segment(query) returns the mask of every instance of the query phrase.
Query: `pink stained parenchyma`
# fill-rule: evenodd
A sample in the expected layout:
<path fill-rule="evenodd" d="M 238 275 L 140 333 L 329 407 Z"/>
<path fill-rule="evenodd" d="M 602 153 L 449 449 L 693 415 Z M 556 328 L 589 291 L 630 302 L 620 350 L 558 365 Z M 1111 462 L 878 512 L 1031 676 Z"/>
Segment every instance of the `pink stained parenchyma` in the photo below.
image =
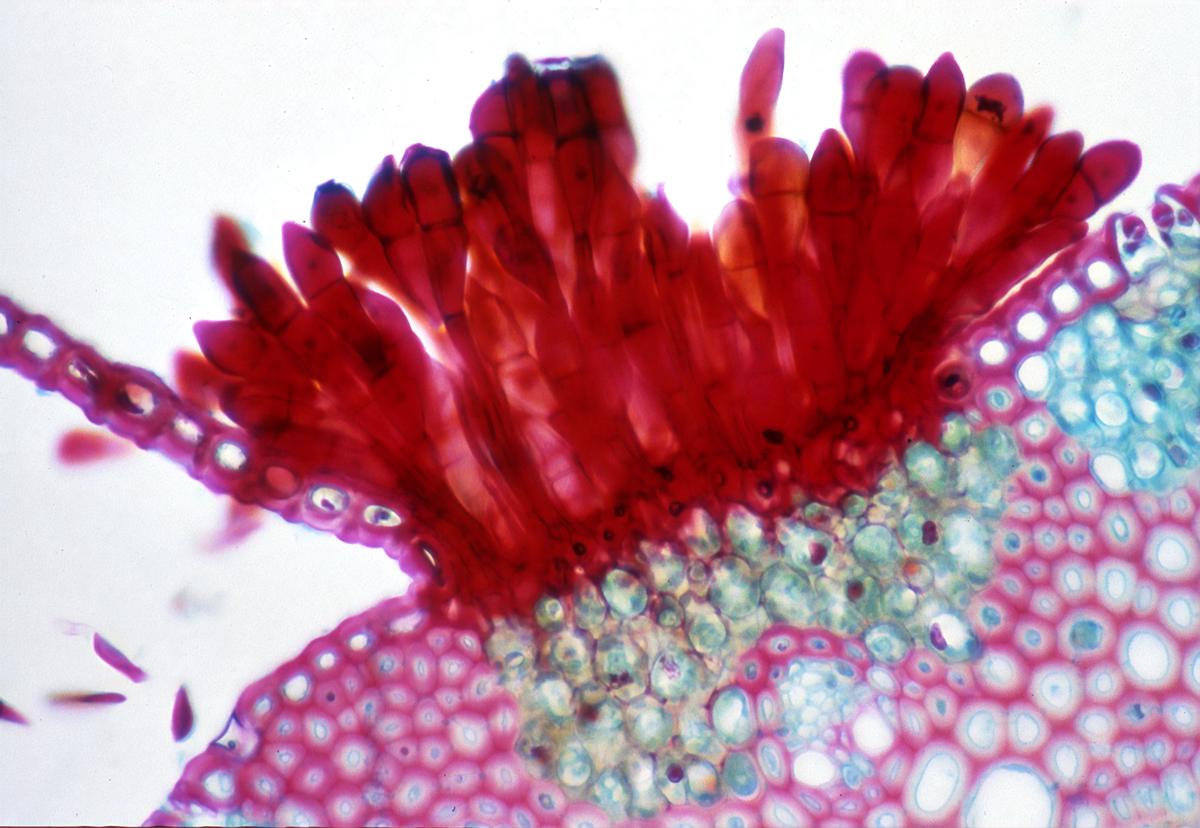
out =
<path fill-rule="evenodd" d="M 362 202 L 334 184 L 319 189 L 312 232 L 288 226 L 289 268 L 303 296 L 250 251 L 232 223 L 219 224 L 216 263 L 238 298 L 238 320 L 201 326 L 207 358 L 181 361 L 185 399 L 150 374 L 114 364 L 0 297 L 0 360 L 66 395 L 113 430 L 173 457 L 210 486 L 354 540 L 376 543 L 418 569 L 413 591 L 350 619 L 242 693 L 224 732 L 190 763 L 152 823 L 476 825 L 1184 825 L 1196 819 L 1200 674 L 1196 474 L 1194 421 L 1174 421 L 1175 406 L 1194 416 L 1200 179 L 1160 192 L 1151 230 L 1126 216 L 1083 240 L 1084 219 L 1125 185 L 1137 166 L 1136 148 L 1113 142 L 1084 153 L 1078 135 L 1049 136 L 1049 111 L 1023 113 L 1020 89 L 1010 76 L 989 76 L 969 89 L 947 55 L 924 77 L 860 52 L 845 69 L 844 137 L 828 132 L 811 158 L 769 133 L 780 77 L 782 36 L 767 34 L 743 74 L 738 133 L 745 174 L 715 240 L 688 234 L 662 198 L 641 203 L 619 176 L 599 207 L 585 172 L 628 172 L 633 150 L 610 72 L 595 61 L 535 69 L 518 59 L 476 107 L 477 143 L 455 162 L 423 146 L 382 168 Z M 420 444 L 402 479 L 441 500 L 376 499 L 380 486 L 340 487 L 320 478 L 385 480 L 392 471 L 366 448 L 375 425 Z M 390 276 L 411 317 L 444 321 L 436 367 L 392 304 L 343 278 L 333 252 Z M 528 196 L 557 177 L 573 207 L 596 207 L 595 235 L 564 233 L 579 215 L 535 215 Z M 604 260 L 605 289 L 573 273 L 569 300 L 539 305 L 556 269 L 577 256 Z M 379 379 L 411 423 L 372 415 L 324 432 L 329 403 L 364 412 Z M 526 532 L 575 497 L 590 545 L 551 531 L 530 551 Z M 579 343 L 629 374 L 609 388 L 575 384 Z M 418 263 L 465 263 L 464 209 L 473 233 L 491 243 L 473 280 Z M 608 440 L 667 458 L 631 483 Z M 429 374 L 423 411 L 394 373 L 401 361 Z M 584 486 L 551 423 L 599 463 Z M 804 483 L 838 483 L 837 508 L 806 500 Z M 177 740 L 191 728 L 186 692 L 180 687 L 170 724 Z M 461 518 L 469 544 L 457 549 L 429 530 Z M 630 495 L 594 521 L 583 493 Z M 612 275 L 641 254 L 652 264 L 633 288 Z M 57 704 L 123 702 L 117 693 L 59 694 Z M 344 376 L 328 354 L 357 351 L 362 375 Z M 496 380 L 509 396 L 452 409 Z M 589 416 L 642 429 L 589 435 Z M 707 357 L 677 369 L 682 337 Z M 483 536 L 510 545 L 493 570 Z M 500 270 L 533 261 L 520 286 Z M 814 292 L 796 276 L 818 272 L 830 279 Z M 403 523 L 408 546 L 380 540 Z M 779 376 L 804 377 L 807 392 L 779 384 Z M 675 298 L 674 317 L 645 312 Z M 629 535 L 600 550 L 614 525 Z M 467 600 L 502 592 L 486 610 Z M 697 454 L 672 473 L 666 459 Z M 754 445 L 720 446 L 725 433 Z M 509 501 L 524 486 L 537 502 Z"/>

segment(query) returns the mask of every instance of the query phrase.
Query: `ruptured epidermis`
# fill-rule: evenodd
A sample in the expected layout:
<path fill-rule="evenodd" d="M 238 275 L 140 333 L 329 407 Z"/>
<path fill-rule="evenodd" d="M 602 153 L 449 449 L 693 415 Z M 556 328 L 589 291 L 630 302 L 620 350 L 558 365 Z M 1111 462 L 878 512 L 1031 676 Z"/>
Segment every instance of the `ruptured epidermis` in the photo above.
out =
<path fill-rule="evenodd" d="M 828 632 L 877 664 L 898 665 L 914 647 L 925 647 L 946 663 L 969 661 L 982 649 L 965 611 L 972 596 L 986 585 L 994 570 L 993 536 L 1004 509 L 1008 479 L 1021 464 L 1015 439 L 1006 427 L 977 428 L 963 415 L 946 418 L 939 445 L 913 443 L 868 496 L 850 496 L 838 508 L 804 502 L 770 524 L 738 505 L 722 517 L 695 508 L 677 538 L 641 542 L 636 566 L 611 570 L 596 582 L 584 580 L 571 596 L 543 596 L 535 606 L 534 623 L 499 622 L 486 647 L 508 690 L 519 700 L 523 725 L 516 747 L 530 771 L 604 807 L 614 816 L 652 816 L 671 804 L 707 805 L 754 788 L 777 762 L 805 765 L 827 745 L 833 725 L 844 725 L 870 692 L 851 663 L 802 653 L 792 644 L 806 630 Z M 839 773 L 859 779 L 874 772 L 867 756 L 846 753 Z M 765 736 L 779 737 L 791 758 L 749 750 Z"/>

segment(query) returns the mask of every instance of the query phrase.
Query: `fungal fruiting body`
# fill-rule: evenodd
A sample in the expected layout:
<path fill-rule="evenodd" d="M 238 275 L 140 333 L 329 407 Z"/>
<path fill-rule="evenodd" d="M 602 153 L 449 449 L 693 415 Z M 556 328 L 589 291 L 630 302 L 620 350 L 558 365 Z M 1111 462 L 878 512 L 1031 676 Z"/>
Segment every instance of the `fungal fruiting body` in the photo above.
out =
<path fill-rule="evenodd" d="M 923 74 L 860 52 L 846 66 L 841 132 L 826 131 L 811 155 L 771 131 L 783 69 L 781 32 L 760 39 L 741 78 L 736 195 L 711 234 L 688 229 L 664 198 L 632 184 L 635 148 L 612 70 L 600 59 L 509 64 L 471 111 L 472 143 L 454 156 L 420 145 L 384 162 L 360 199 L 333 181 L 317 188 L 309 227 L 283 227 L 288 279 L 252 253 L 234 222 L 217 221 L 213 260 L 233 299 L 233 319 L 196 325 L 202 354 L 179 357 L 177 392 L 149 373 L 114 363 L 0 296 L 0 361 L 77 402 L 92 420 L 177 460 L 212 489 L 388 552 L 415 578 L 412 591 L 349 620 L 243 693 L 224 733 L 189 764 L 155 821 L 345 824 L 1002 824 L 1020 806 L 1025 824 L 1185 821 L 1196 816 L 1200 675 L 1196 464 L 1200 180 L 1160 191 L 1151 222 L 1117 216 L 1089 237 L 1085 220 L 1131 181 L 1141 161 L 1134 145 L 1051 134 L 1049 109 L 1026 111 L 1015 79 L 995 74 L 968 86 L 949 54 Z M 177 737 L 192 725 L 182 688 L 173 724 Z"/>

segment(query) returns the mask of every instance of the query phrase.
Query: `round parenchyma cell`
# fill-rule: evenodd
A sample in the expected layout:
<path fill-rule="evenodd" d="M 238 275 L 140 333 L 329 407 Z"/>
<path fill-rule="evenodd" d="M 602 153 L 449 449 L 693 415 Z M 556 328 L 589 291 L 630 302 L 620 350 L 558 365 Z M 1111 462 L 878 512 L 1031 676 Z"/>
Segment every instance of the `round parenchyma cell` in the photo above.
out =
<path fill-rule="evenodd" d="M 989 767 L 979 776 L 974 788 L 967 798 L 962 823 L 965 828 L 1051 828 L 1056 825 L 1059 808 L 1058 795 L 1051 784 L 1029 765 L 1017 762 L 1005 762 Z"/>
<path fill-rule="evenodd" d="M 1177 645 L 1172 639 L 1156 627 L 1148 625 L 1135 625 L 1126 629 L 1120 638 L 1119 649 L 1121 668 L 1132 685 L 1146 689 L 1162 688 L 1172 684 L 1178 676 L 1180 665 L 1180 657 Z"/>
<path fill-rule="evenodd" d="M 943 824 L 946 818 L 955 808 L 961 800 L 968 782 L 968 767 L 961 753 L 957 748 L 945 743 L 935 743 L 926 747 L 916 758 L 904 792 L 906 808 L 915 820 L 925 824 Z"/>
<path fill-rule="evenodd" d="M 1175 527 L 1159 527 L 1149 533 L 1146 544 L 1145 560 L 1152 573 L 1161 579 L 1174 582 L 1193 581 L 1200 566 L 1200 554 L 1195 537 L 1189 532 Z"/>

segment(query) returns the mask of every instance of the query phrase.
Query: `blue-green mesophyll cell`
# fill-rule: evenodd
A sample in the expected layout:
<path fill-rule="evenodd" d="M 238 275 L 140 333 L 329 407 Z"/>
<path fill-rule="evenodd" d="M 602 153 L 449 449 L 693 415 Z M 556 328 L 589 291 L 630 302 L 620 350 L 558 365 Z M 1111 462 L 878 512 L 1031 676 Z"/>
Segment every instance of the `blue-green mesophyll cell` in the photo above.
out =
<path fill-rule="evenodd" d="M 726 533 L 734 553 L 753 563 L 760 561 L 767 552 L 768 543 L 762 522 L 758 517 L 742 507 L 736 506 L 729 511 L 725 524 Z"/>
<path fill-rule="evenodd" d="M 756 727 L 753 708 L 747 694 L 739 687 L 733 686 L 724 689 L 718 693 L 712 703 L 711 714 L 713 728 L 718 738 L 727 745 L 740 746 L 749 741 L 755 733 Z"/>
<path fill-rule="evenodd" d="M 538 625 L 549 632 L 554 632 L 563 628 L 565 621 L 565 611 L 561 601 L 554 597 L 544 596 L 535 603 L 534 618 Z"/>
<path fill-rule="evenodd" d="M 851 544 L 852 550 L 857 560 L 865 566 L 886 570 L 894 566 L 899 554 L 899 545 L 893 533 L 888 527 L 877 524 L 868 524 L 855 534 Z"/>
<path fill-rule="evenodd" d="M 889 622 L 884 622 L 869 628 L 862 639 L 874 658 L 886 664 L 893 665 L 899 664 L 907 655 L 911 648 L 911 638 L 903 628 L 896 624 Z"/>
<path fill-rule="evenodd" d="M 647 675 L 647 659 L 645 653 L 627 635 L 606 635 L 597 642 L 595 662 L 594 662 L 596 678 L 621 698 L 629 698 L 642 692 L 645 687 Z"/>
<path fill-rule="evenodd" d="M 645 609 L 648 597 L 646 589 L 635 576 L 625 570 L 615 569 L 606 574 L 601 588 L 603 595 L 614 615 L 619 618 L 629 618 L 639 614 Z"/>
<path fill-rule="evenodd" d="M 678 600 L 672 595 L 659 595 L 655 601 L 652 613 L 658 626 L 670 629 L 678 627 L 684 622 L 684 611 Z"/>
<path fill-rule="evenodd" d="M 621 769 L 609 768 L 599 774 L 592 786 L 590 799 L 602 808 L 611 816 L 620 818 L 626 814 L 632 798 L 629 785 Z"/>
<path fill-rule="evenodd" d="M 593 772 L 593 764 L 589 754 L 582 744 L 575 740 L 565 745 L 559 754 L 556 766 L 556 775 L 560 783 L 569 788 L 575 788 L 586 784 Z"/>
<path fill-rule="evenodd" d="M 659 654 L 651 670 L 650 679 L 652 691 L 658 696 L 668 701 L 678 700 L 699 689 L 701 677 L 700 666 L 692 656 L 673 646 L 666 646 Z"/>
<path fill-rule="evenodd" d="M 714 765 L 706 760 L 698 757 L 691 757 L 687 764 L 686 771 L 686 783 L 688 800 L 704 808 L 715 803 L 720 797 L 721 793 L 720 778 Z"/>
<path fill-rule="evenodd" d="M 945 491 L 947 470 L 945 457 L 928 443 L 920 442 L 912 445 L 904 454 L 904 464 L 910 480 L 935 496 L 941 495 Z"/>
<path fill-rule="evenodd" d="M 577 630 L 569 629 L 556 633 L 549 643 L 549 661 L 571 684 L 578 684 L 591 678 L 590 666 L 592 659 L 590 636 Z"/>
<path fill-rule="evenodd" d="M 706 655 L 716 654 L 724 648 L 728 638 L 728 631 L 721 617 L 708 602 L 694 601 L 685 605 L 685 628 L 689 641 L 695 650 Z"/>
<path fill-rule="evenodd" d="M 627 730 L 635 743 L 650 753 L 665 746 L 672 735 L 674 727 L 671 714 L 654 698 L 643 696 L 632 701 L 627 707 L 625 713 Z"/>
<path fill-rule="evenodd" d="M 776 524 L 776 538 L 782 550 L 784 560 L 796 571 L 806 573 L 821 570 L 829 559 L 834 549 L 833 539 L 826 533 L 789 518 L 782 518 Z"/>
<path fill-rule="evenodd" d="M 750 799 L 759 791 L 762 786 L 757 769 L 753 760 L 748 754 L 738 752 L 728 754 L 722 767 L 722 779 L 727 789 L 737 797 L 745 799 Z"/>
<path fill-rule="evenodd" d="M 687 561 L 668 544 L 654 544 L 644 543 L 641 549 L 642 557 L 646 564 L 650 584 L 658 593 L 675 593 L 686 582 L 685 566 Z"/>
<path fill-rule="evenodd" d="M 604 622 L 608 613 L 608 607 L 596 586 L 590 580 L 584 579 L 577 586 L 574 595 L 574 610 L 575 622 L 579 627 L 591 631 L 598 629 Z"/>
<path fill-rule="evenodd" d="M 772 619 L 799 626 L 810 624 L 814 617 L 815 594 L 806 576 L 798 574 L 783 563 L 777 563 L 768 569 L 762 579 L 763 605 Z"/>
<path fill-rule="evenodd" d="M 727 556 L 716 559 L 713 564 L 709 593 L 709 599 L 721 614 L 728 618 L 740 618 L 750 613 L 757 607 L 759 598 L 759 585 L 745 561 L 735 557 Z"/>

